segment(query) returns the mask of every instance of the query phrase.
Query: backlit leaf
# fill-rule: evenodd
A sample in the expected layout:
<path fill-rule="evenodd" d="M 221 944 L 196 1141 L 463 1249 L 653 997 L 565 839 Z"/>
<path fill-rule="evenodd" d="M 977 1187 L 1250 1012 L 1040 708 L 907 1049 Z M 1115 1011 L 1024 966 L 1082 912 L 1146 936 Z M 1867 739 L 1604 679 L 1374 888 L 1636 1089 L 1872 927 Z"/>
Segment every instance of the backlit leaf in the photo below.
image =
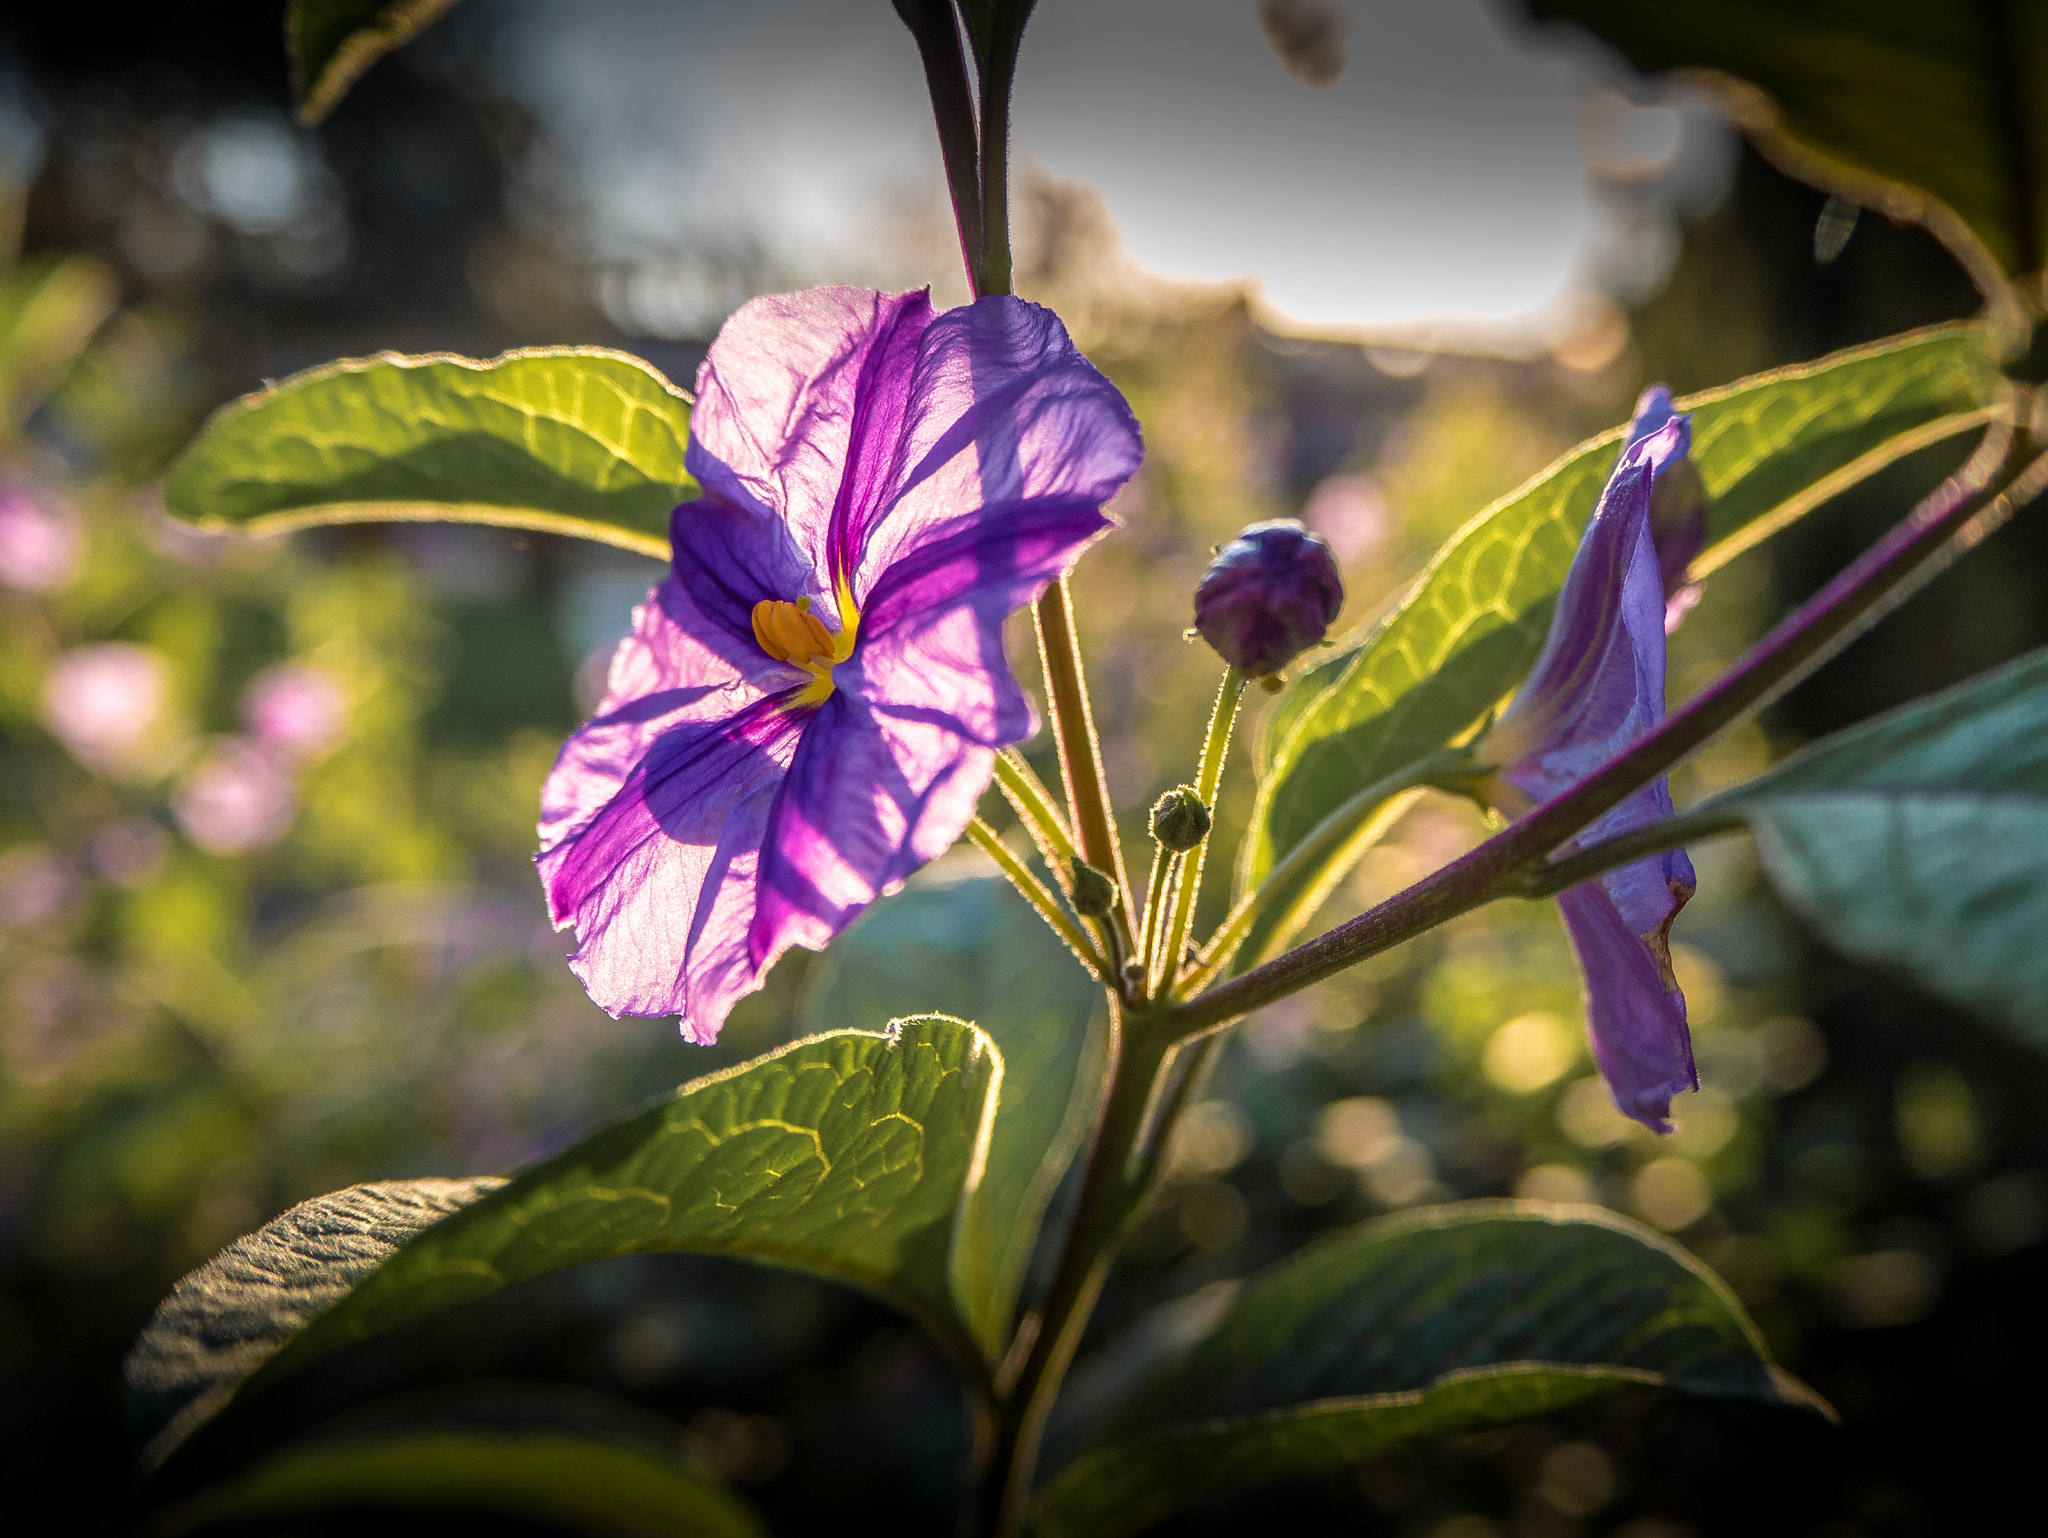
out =
<path fill-rule="evenodd" d="M 408 41 L 452 6 L 455 0 L 289 0 L 285 23 L 287 46 L 292 66 L 292 87 L 298 118 L 313 125 L 330 113 L 365 70 L 381 56 Z"/>
<path fill-rule="evenodd" d="M 338 522 L 445 521 L 488 524 L 588 538 L 666 560 L 669 513 L 698 490 L 684 466 L 690 401 L 648 363 L 610 350 L 553 348 L 514 352 L 486 362 L 439 355 L 345 360 L 315 368 L 221 408 L 173 467 L 163 486 L 167 509 L 200 527 L 264 534 Z"/>
<path fill-rule="evenodd" d="M 1669 1241 L 1601 1209 L 1477 1201 L 1381 1220 L 1326 1239 L 1247 1282 L 1206 1334 L 1150 1376 L 1092 1432 L 1090 1448 L 1051 1475 L 1034 1506 L 1032 1528 L 1039 1538 L 1105 1538 L 1138 1531 L 1180 1505 L 1212 1493 L 1281 1477 L 1330 1471 L 1415 1438 L 1501 1423 L 1632 1388 L 1654 1387 L 1816 1408 L 1812 1394 L 1773 1367 L 1757 1333 L 1723 1283 Z"/>

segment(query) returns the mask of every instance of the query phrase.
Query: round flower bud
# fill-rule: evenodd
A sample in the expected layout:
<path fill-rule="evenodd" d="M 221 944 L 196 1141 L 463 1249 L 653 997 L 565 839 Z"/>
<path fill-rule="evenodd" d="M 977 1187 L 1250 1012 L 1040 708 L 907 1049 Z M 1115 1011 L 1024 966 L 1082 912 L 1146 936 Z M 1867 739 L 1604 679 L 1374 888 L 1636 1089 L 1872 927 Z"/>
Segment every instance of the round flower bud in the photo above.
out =
<path fill-rule="evenodd" d="M 1106 873 L 1077 858 L 1070 861 L 1070 897 L 1076 912 L 1087 917 L 1105 918 L 1116 905 L 1115 884 Z"/>
<path fill-rule="evenodd" d="M 1151 815 L 1151 828 L 1155 839 L 1167 852 L 1180 853 L 1194 849 L 1207 837 L 1212 825 L 1212 815 L 1192 787 L 1184 785 L 1170 790 L 1156 802 Z"/>
<path fill-rule="evenodd" d="M 1273 676 L 1304 651 L 1322 641 L 1341 606 L 1344 590 L 1330 546 L 1296 520 L 1284 519 L 1253 524 L 1219 550 L 1196 589 L 1195 630 L 1231 665 L 1252 679 Z"/>

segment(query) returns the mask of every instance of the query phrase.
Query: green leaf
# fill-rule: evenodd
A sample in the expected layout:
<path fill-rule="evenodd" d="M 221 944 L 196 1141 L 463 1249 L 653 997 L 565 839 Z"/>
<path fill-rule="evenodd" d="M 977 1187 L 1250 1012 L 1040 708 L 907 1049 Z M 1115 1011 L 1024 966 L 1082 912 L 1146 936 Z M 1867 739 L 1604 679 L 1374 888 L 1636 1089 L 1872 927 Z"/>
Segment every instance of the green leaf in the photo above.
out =
<path fill-rule="evenodd" d="M 764 1538 L 766 1528 L 734 1493 L 678 1455 L 680 1439 L 673 1424 L 590 1394 L 495 1383 L 485 1404 L 402 1405 L 333 1425 L 156 1514 L 151 1532 L 176 1536 L 220 1523 L 274 1522 L 338 1511 L 433 1510 L 484 1513 L 643 1538 Z"/>
<path fill-rule="evenodd" d="M 486 362 L 441 355 L 344 360 L 312 369 L 221 408 L 173 467 L 164 484 L 165 505 L 174 515 L 203 527 L 264 534 L 325 524 L 384 521 L 448 521 L 489 524 L 586 538 L 667 560 L 669 513 L 698 490 L 685 466 L 690 400 L 643 360 L 604 349 L 545 348 L 512 352 Z"/>
<path fill-rule="evenodd" d="M 289 0 L 284 24 L 292 69 L 292 91 L 299 120 L 309 126 L 322 120 L 338 103 L 368 67 L 385 54 L 407 42 L 451 7 L 455 0 Z"/>
<path fill-rule="evenodd" d="M 1188 1500 L 1274 1478 L 1327 1471 L 1408 1440 L 1525 1417 L 1643 1385 L 1815 1408 L 1812 1393 L 1773 1367 L 1759 1336 L 1723 1283 L 1669 1241 L 1609 1212 L 1536 1203 L 1472 1202 L 1381 1220 L 1327 1239 L 1249 1281 L 1203 1337 L 1153 1374 L 1107 1417 L 1086 1451 L 1052 1475 L 1034 1506 L 1032 1528 L 1039 1538 L 1104 1537 L 1137 1531 Z"/>
<path fill-rule="evenodd" d="M 2040 651 L 1943 693 L 1825 738 L 1755 779 L 1703 802 L 1688 817 L 1734 812 L 1754 826 L 1767 872 L 1789 905 L 1834 946 L 1869 961 L 1905 969 L 1924 985 L 2003 1021 L 2037 1048 L 2048 1048 L 2048 822 L 2048 651 Z"/>
<path fill-rule="evenodd" d="M 887 1033 L 844 1031 L 811 1038 L 697 1082 L 463 1204 L 383 1255 L 362 1246 L 367 1264 L 332 1268 L 330 1253 L 357 1245 L 347 1228 L 358 1192 L 343 1192 L 289 1212 L 186 1278 L 166 1301 L 130 1357 L 149 1461 L 160 1462 L 211 1413 L 345 1347 L 542 1273 L 623 1254 L 700 1250 L 749 1257 L 855 1284 L 905 1308 L 971 1369 L 979 1356 L 952 1300 L 951 1267 L 961 1210 L 980 1178 L 1003 1066 L 985 1034 L 956 1020 L 931 1016 L 900 1022 Z M 381 1195 L 369 1212 L 382 1221 Z"/>
<path fill-rule="evenodd" d="M 1470 522 L 1447 543 L 1401 605 L 1359 645 L 1320 665 L 1285 695 L 1262 731 L 1260 789 L 1239 875 L 1247 889 L 1352 795 L 1456 739 L 1505 695 L 1539 650 L 1552 605 L 1626 430 L 1618 427 L 1583 444 Z M 1711 500 L 1710 536 L 1718 542 L 1694 569 L 1707 571 L 1880 465 L 1984 421 L 2001 391 L 1995 356 L 1982 328 L 1945 325 L 1756 376 L 1678 402 L 1693 415 L 1694 457 Z M 1240 964 L 1250 964 L 1289 938 L 1267 919 L 1240 950 Z M 1303 874 L 1298 889 L 1329 884 L 1363 848 L 1341 850 L 1338 864 Z"/>
<path fill-rule="evenodd" d="M 1647 6 L 1620 0 L 1530 0 L 1538 15 L 1576 22 L 1615 46 L 1644 72 L 1711 71 L 1754 88 L 1720 93 L 1765 152 L 1791 174 L 1901 218 L 1917 218 L 1948 243 L 1982 281 L 2040 270 L 2048 252 L 2048 111 L 2042 111 L 2041 81 L 2048 76 L 2048 9 L 2033 0 L 1805 0 L 1794 6 L 1767 0 L 1691 0 L 1685 5 Z"/>
<path fill-rule="evenodd" d="M 132 1418 L 153 1464 L 221 1409 L 247 1375 L 426 1227 L 504 1184 L 495 1177 L 384 1182 L 348 1188 L 298 1205 L 238 1241 L 180 1281 L 131 1350 L 124 1369 Z"/>
<path fill-rule="evenodd" d="M 992 1038 L 1004 1061 L 1002 1088 L 982 1179 L 957 1237 L 955 1289 L 992 1362 L 1007 1346 L 1014 1306 L 1044 1211 L 1078 1146 L 1099 1085 L 1104 1058 L 1102 990 L 1023 898 L 1002 878 L 946 879 L 931 871 L 902 893 L 875 906 L 815 964 L 801 1012 L 808 1020 L 836 1019 L 858 1023 L 901 1016 L 916 1005 L 973 1021 Z"/>
<path fill-rule="evenodd" d="M 107 265 L 89 256 L 76 255 L 24 264 L 0 277 L 0 439 L 17 431 L 51 390 L 62 379 L 119 303 L 119 281 Z"/>

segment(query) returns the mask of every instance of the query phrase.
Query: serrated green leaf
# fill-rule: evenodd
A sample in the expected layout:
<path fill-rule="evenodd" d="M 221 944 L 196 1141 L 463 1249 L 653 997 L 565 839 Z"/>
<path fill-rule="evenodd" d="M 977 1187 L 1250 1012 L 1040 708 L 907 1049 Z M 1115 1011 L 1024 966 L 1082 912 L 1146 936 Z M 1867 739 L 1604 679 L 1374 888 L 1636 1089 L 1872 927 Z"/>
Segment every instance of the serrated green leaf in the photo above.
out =
<path fill-rule="evenodd" d="M 887 1033 L 844 1031 L 811 1038 L 686 1086 L 670 1099 L 612 1125 L 461 1206 L 361 1269 L 332 1270 L 327 1247 L 288 1242 L 307 1222 L 307 1208 L 295 1209 L 180 1282 L 134 1350 L 131 1363 L 170 1363 L 172 1370 L 130 1367 L 144 1385 L 137 1418 L 172 1413 L 145 1453 L 159 1463 L 210 1414 L 345 1347 L 542 1273 L 620 1255 L 662 1251 L 720 1252 L 792 1267 L 860 1286 L 909 1311 L 966 1365 L 979 1359 L 974 1338 L 952 1303 L 951 1262 L 960 1210 L 981 1176 L 1003 1067 L 984 1033 L 943 1016 L 905 1020 Z M 208 1373 L 183 1406 L 170 1401 L 201 1375 L 176 1372 L 180 1358 L 196 1356 Z M 330 1213 L 353 1192 L 312 1203 L 321 1234 L 331 1231 Z M 313 1310 L 278 1304 L 310 1291 Z"/>
<path fill-rule="evenodd" d="M 1679 6 L 1645 6 L 1618 0 L 1530 0 L 1537 15 L 1574 21 L 1618 47 L 1638 68 L 1654 74 L 1680 69 L 1714 71 L 1762 90 L 1768 102 L 1729 93 L 1729 104 L 1767 152 L 1791 173 L 1899 217 L 1919 218 L 1950 244 L 1982 280 L 1987 261 L 2009 274 L 2037 272 L 2048 250 L 2048 112 L 2042 111 L 2040 82 L 2048 76 L 2048 9 L 2034 0 L 1949 0 L 1936 6 L 1912 0 L 1804 0 L 1796 6 L 1765 0 L 1694 0 Z M 1943 206 L 1922 209 L 1916 190 Z"/>
<path fill-rule="evenodd" d="M 1328 1471 L 1416 1437 L 1499 1423 L 1644 1385 L 1814 1408 L 1812 1394 L 1774 1368 L 1757 1333 L 1723 1283 L 1669 1241 L 1609 1212 L 1534 1203 L 1475 1202 L 1375 1222 L 1325 1240 L 1249 1281 L 1206 1334 L 1147 1380 L 1096 1429 L 1090 1448 L 1051 1476 L 1033 1508 L 1032 1531 L 1041 1538 L 1104 1538 L 1135 1532 L 1189 1500 L 1274 1478 Z"/>
<path fill-rule="evenodd" d="M 488 524 L 582 537 L 666 560 L 670 511 L 698 491 L 685 466 L 690 399 L 644 361 L 609 349 L 548 348 L 510 352 L 487 362 L 440 355 L 343 360 L 304 372 L 218 410 L 163 483 L 165 504 L 175 516 L 202 527 L 264 534 L 338 522 L 447 521 Z"/>
<path fill-rule="evenodd" d="M 292 68 L 292 88 L 297 115 L 302 124 L 315 125 L 331 112 L 366 69 L 380 57 L 405 43 L 454 5 L 454 0 L 290 0 L 285 17 L 286 42 Z"/>
<path fill-rule="evenodd" d="M 1865 960 L 1906 970 L 1931 989 L 1986 1012 L 2040 1049 L 2048 1044 L 2048 809 L 2048 651 L 2041 651 L 1930 699 L 1893 711 L 1814 744 L 1759 777 L 1704 801 L 1689 817 L 1737 813 L 1755 828 L 1767 872 L 1787 903 L 1832 944 Z"/>
<path fill-rule="evenodd" d="M 1261 785 L 1239 872 L 1246 889 L 1355 793 L 1457 738 L 1505 695 L 1540 647 L 1549 612 L 1624 434 L 1619 427 L 1584 443 L 1454 534 L 1401 605 L 1363 643 L 1319 666 L 1270 713 L 1260 741 Z M 1981 422 L 2000 396 L 1996 357 L 1982 328 L 1946 325 L 1757 376 L 1679 401 L 1693 416 L 1693 454 L 1712 502 L 1707 569 L 1883 463 Z M 1269 920 L 1255 929 L 1239 953 L 1240 965 L 1251 964 L 1287 938 Z M 1303 873 L 1299 890 L 1332 880 L 1330 869 Z"/>
<path fill-rule="evenodd" d="M 961 1307 L 992 1361 L 1006 1348 L 1017 1296 L 1044 1211 L 1077 1146 L 1100 1083 L 1104 1055 L 1102 990 L 1012 886 L 998 877 L 939 880 L 929 874 L 902 893 L 874 906 L 815 966 L 801 1013 L 808 1019 L 862 1022 L 894 1018 L 917 1006 L 973 1021 L 992 1038 L 1004 1061 L 1001 1093 L 982 1180 L 956 1237 L 955 1288 Z"/>

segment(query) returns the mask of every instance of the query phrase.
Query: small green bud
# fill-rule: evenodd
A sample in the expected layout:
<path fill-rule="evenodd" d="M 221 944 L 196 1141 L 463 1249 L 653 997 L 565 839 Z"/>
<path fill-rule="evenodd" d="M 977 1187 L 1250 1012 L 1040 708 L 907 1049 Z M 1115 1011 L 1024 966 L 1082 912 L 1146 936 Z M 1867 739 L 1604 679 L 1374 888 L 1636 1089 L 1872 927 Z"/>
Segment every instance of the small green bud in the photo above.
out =
<path fill-rule="evenodd" d="M 1213 820 L 1210 810 L 1200 799 L 1193 787 L 1181 785 L 1166 793 L 1156 802 L 1151 815 L 1151 827 L 1154 838 L 1166 850 L 1173 853 L 1186 852 L 1199 846 L 1211 830 Z"/>
<path fill-rule="evenodd" d="M 1106 917 L 1116 906 L 1117 895 L 1114 882 L 1107 874 L 1076 857 L 1071 860 L 1069 894 L 1075 910 L 1083 916 L 1099 918 Z"/>

